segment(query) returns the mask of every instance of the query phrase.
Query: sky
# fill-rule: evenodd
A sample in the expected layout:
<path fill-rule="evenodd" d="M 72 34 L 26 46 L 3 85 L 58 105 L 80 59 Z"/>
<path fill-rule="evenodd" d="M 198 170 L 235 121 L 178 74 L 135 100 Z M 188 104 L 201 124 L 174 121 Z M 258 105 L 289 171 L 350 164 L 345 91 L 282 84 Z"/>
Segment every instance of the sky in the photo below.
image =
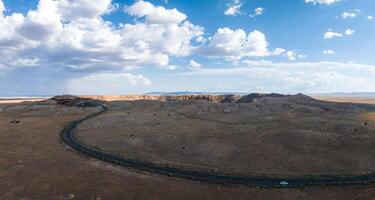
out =
<path fill-rule="evenodd" d="M 109 95 L 163 91 L 245 92 L 310 93 L 351 92 L 375 92 L 375 1 L 370 0 L 195 0 L 24 0 L 0 0 L 0 96 L 48 95 L 65 94 L 98 94 Z"/>

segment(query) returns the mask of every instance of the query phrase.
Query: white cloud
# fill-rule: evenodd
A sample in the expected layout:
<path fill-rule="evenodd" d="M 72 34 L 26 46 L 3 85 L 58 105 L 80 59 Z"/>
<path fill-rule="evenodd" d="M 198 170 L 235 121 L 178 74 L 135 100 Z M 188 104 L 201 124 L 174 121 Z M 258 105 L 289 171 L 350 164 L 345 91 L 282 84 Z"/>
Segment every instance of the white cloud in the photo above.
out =
<path fill-rule="evenodd" d="M 288 60 L 292 61 L 296 61 L 298 57 L 300 59 L 307 57 L 307 55 L 299 54 L 293 51 L 287 51 L 285 54 L 285 55 L 288 59 Z"/>
<path fill-rule="evenodd" d="M 286 50 L 282 48 L 278 48 L 274 49 L 272 52 L 271 51 L 269 55 L 279 55 L 283 54 Z"/>
<path fill-rule="evenodd" d="M 231 5 L 230 4 L 228 8 L 224 13 L 225 15 L 234 16 L 238 15 L 240 14 L 240 10 L 242 6 L 242 3 L 241 5 L 240 0 L 234 0 L 232 4 Z"/>
<path fill-rule="evenodd" d="M 331 55 L 335 54 L 335 51 L 331 50 L 325 50 L 324 49 L 323 54 L 330 55 Z"/>
<path fill-rule="evenodd" d="M 254 14 L 251 14 L 250 17 L 254 17 L 260 15 L 262 15 L 263 14 L 265 9 L 260 7 L 259 7 L 254 10 Z"/>
<path fill-rule="evenodd" d="M 175 70 L 179 68 L 179 66 L 175 65 L 169 65 L 162 68 L 165 68 L 163 69 L 171 70 L 171 71 Z"/>
<path fill-rule="evenodd" d="M 287 51 L 286 54 L 287 58 L 291 61 L 295 61 L 297 58 L 297 56 L 295 52 L 291 51 Z"/>
<path fill-rule="evenodd" d="M 345 34 L 349 36 L 355 33 L 355 30 L 351 29 L 347 29 L 345 32 Z"/>
<path fill-rule="evenodd" d="M 367 19 L 370 20 L 374 19 L 374 17 L 372 16 L 368 16 Z"/>
<path fill-rule="evenodd" d="M 23 23 L 18 30 L 20 34 L 28 39 L 38 41 L 45 40 L 49 40 L 56 36 L 63 28 L 63 25 L 61 21 L 61 15 L 58 9 L 59 1 L 44 0 L 40 0 L 38 5 L 37 10 L 33 10 L 28 12 Z"/>
<path fill-rule="evenodd" d="M 3 12 L 6 10 L 5 7 L 5 6 L 2 0 L 0 0 L 0 16 L 3 16 Z"/>
<path fill-rule="evenodd" d="M 201 68 L 201 64 L 193 60 L 190 60 L 189 65 L 188 67 L 193 70 L 195 70 Z"/>
<path fill-rule="evenodd" d="M 153 24 L 176 24 L 183 22 L 187 17 L 185 14 L 180 12 L 176 9 L 172 9 L 168 10 L 161 6 L 155 6 L 151 3 L 140 0 L 135 3 L 131 6 L 125 9 L 126 12 L 132 16 L 141 17 L 145 17 L 145 21 L 148 23 Z"/>
<path fill-rule="evenodd" d="M 200 43 L 204 43 L 208 40 L 202 36 L 199 36 L 196 38 L 196 42 Z"/>
<path fill-rule="evenodd" d="M 314 5 L 317 4 L 321 4 L 328 5 L 341 1 L 339 0 L 305 0 L 305 3 L 313 3 Z"/>
<path fill-rule="evenodd" d="M 217 31 L 209 41 L 207 45 L 202 46 L 196 50 L 197 53 L 211 57 L 222 57 L 228 60 L 238 60 L 244 57 L 263 57 L 273 55 L 278 55 L 282 54 L 286 50 L 279 48 L 277 48 L 271 52 L 268 48 L 268 43 L 264 34 L 259 31 L 255 30 L 248 34 L 242 29 L 233 30 L 229 28 L 225 27 L 217 30 Z"/>
<path fill-rule="evenodd" d="M 241 63 L 252 66 L 256 65 L 260 66 L 264 66 L 271 65 L 272 63 L 272 61 L 262 60 L 244 60 L 242 61 L 241 62 Z"/>
<path fill-rule="evenodd" d="M 345 11 L 345 13 L 344 11 L 341 15 L 342 19 L 351 18 L 355 18 L 356 17 L 356 13 L 350 12 Z"/>
<path fill-rule="evenodd" d="M 333 32 L 330 30 L 324 34 L 324 39 L 331 39 L 335 37 L 342 37 L 343 35 L 343 34 L 335 32 Z"/>
<path fill-rule="evenodd" d="M 147 78 L 142 75 L 135 75 L 127 73 L 117 74 L 110 74 L 97 73 L 73 79 L 68 82 L 68 92 L 74 94 L 123 94 L 129 92 L 129 88 L 146 87 L 151 86 L 152 84 L 151 80 Z"/>
<path fill-rule="evenodd" d="M 223 58 L 227 60 L 237 60 L 246 57 L 261 57 L 284 54 L 285 50 L 281 48 L 269 49 L 267 40 L 264 34 L 256 30 L 247 34 L 243 29 L 233 30 L 226 28 L 221 28 L 211 37 L 203 38 L 204 30 L 202 26 L 197 26 L 186 20 L 187 16 L 176 9 L 168 9 L 143 1 L 137 1 L 132 5 L 125 8 L 125 12 L 136 18 L 135 22 L 116 26 L 101 17 L 106 14 L 113 11 L 117 6 L 111 4 L 111 0 L 40 0 L 37 9 L 28 11 L 26 15 L 15 13 L 5 17 L 1 11 L 0 20 L 0 43 L 0 64 L 5 68 L 12 68 L 29 66 L 38 67 L 62 67 L 77 70 L 95 71 L 120 69 L 125 68 L 129 69 L 150 66 L 171 70 L 177 68 L 169 63 L 171 57 L 179 57 L 191 55 L 192 52 L 211 57 Z M 192 41 L 197 42 L 199 46 L 194 46 Z M 240 4 L 240 1 L 234 1 L 235 4 Z M 6 8 L 1 7 L 2 11 Z"/>
<path fill-rule="evenodd" d="M 347 29 L 347 31 L 346 29 L 343 35 L 343 33 L 334 32 L 330 30 L 324 34 L 324 39 L 331 39 L 335 37 L 343 37 L 344 35 L 345 33 L 345 35 L 349 36 L 355 33 L 355 30 L 351 29 Z"/>
<path fill-rule="evenodd" d="M 65 20 L 70 20 L 82 17 L 87 18 L 94 18 L 98 17 L 115 9 L 116 5 L 112 5 L 110 0 L 93 1 L 95 2 L 94 4 L 92 0 L 60 0 L 60 2 L 58 6 L 61 13 L 62 13 L 64 21 Z"/>
<path fill-rule="evenodd" d="M 187 72 L 185 75 L 201 76 L 207 79 L 214 77 L 221 80 L 231 80 L 232 77 L 237 77 L 236 81 L 230 85 L 234 90 L 243 91 L 278 92 L 285 93 L 308 92 L 335 92 L 339 91 L 346 92 L 374 91 L 375 79 L 375 66 L 351 63 L 329 62 L 324 61 L 322 62 L 304 62 L 282 63 L 267 63 L 262 65 L 258 63 L 250 63 L 241 67 L 237 67 L 224 69 L 203 69 Z M 246 81 L 238 82 L 238 77 Z"/>
<path fill-rule="evenodd" d="M 264 11 L 264 8 L 259 7 L 254 10 L 255 15 L 262 15 Z"/>
<path fill-rule="evenodd" d="M 131 24 L 125 24 L 118 27 L 103 19 L 102 16 L 112 11 L 116 6 L 111 4 L 111 0 L 40 0 L 36 10 L 31 10 L 25 15 L 14 13 L 8 16 L 0 15 L 0 53 L 0 63 L 8 68 L 21 67 L 17 63 L 27 60 L 37 61 L 32 65 L 39 66 L 66 67 L 77 70 L 93 70 L 123 68 L 132 68 L 146 66 L 152 66 L 167 68 L 170 58 L 174 56 L 189 56 L 194 46 L 190 43 L 203 34 L 203 28 L 195 25 L 186 20 L 186 15 L 175 9 L 166 9 L 160 6 L 155 6 L 148 2 L 138 1 L 126 9 L 129 14 L 138 18 L 142 18 Z M 0 11 L 5 11 L 1 0 Z"/>

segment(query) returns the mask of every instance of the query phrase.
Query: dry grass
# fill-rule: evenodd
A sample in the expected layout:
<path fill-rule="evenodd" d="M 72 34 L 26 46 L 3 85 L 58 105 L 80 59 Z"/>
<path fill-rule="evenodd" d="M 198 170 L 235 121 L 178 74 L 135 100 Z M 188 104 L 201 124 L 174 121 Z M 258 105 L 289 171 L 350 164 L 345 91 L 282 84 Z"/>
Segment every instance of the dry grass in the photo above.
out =
<path fill-rule="evenodd" d="M 94 111 L 93 109 L 70 108 L 49 103 L 24 103 L 16 106 L 5 105 L 1 107 L 0 116 L 0 200 L 25 199 L 46 199 L 50 200 L 81 199 L 184 199 L 192 200 L 211 199 L 305 199 L 372 199 L 375 195 L 375 186 L 334 187 L 329 189 L 321 187 L 305 188 L 292 188 L 288 189 L 272 188 L 267 189 L 237 186 L 235 187 L 229 186 L 213 185 L 149 174 L 130 169 L 115 167 L 102 162 L 90 159 L 66 148 L 60 141 L 60 133 L 67 122 L 77 119 Z M 111 121 L 105 120 L 117 114 L 121 116 L 117 120 L 132 120 L 141 123 L 149 123 L 149 119 L 155 119 L 153 115 L 142 112 L 142 106 L 134 107 L 129 117 L 124 117 L 128 112 L 123 112 L 131 103 L 127 102 L 118 103 L 114 102 L 113 108 L 119 109 L 102 117 L 104 121 L 90 122 L 93 127 L 107 127 Z M 128 134 L 124 124 L 115 123 L 118 133 Z M 167 111 L 156 113 L 160 117 L 169 117 Z M 89 133 L 85 133 L 92 136 L 97 135 L 100 131 Z M 143 121 L 137 117 L 148 115 Z M 20 121 L 19 123 L 11 123 L 15 120 Z M 180 110 L 186 113 L 188 110 Z M 78 130 L 82 134 L 84 130 Z M 138 133 L 144 131 L 139 129 Z M 142 134 L 136 137 L 141 138 Z M 148 108 L 143 111 L 152 109 Z M 184 133 L 180 132 L 180 136 Z"/>
<path fill-rule="evenodd" d="M 375 121 L 370 118 L 363 118 L 367 112 L 351 104 L 343 104 L 323 103 L 308 99 L 302 99 L 285 97 L 260 100 L 256 103 L 246 104 L 223 104 L 200 101 L 194 101 L 161 102 L 155 101 L 133 102 L 119 102 L 110 105 L 112 109 L 105 115 L 86 122 L 79 129 L 78 136 L 87 144 L 131 158 L 164 165 L 202 171 L 216 171 L 224 173 L 263 176 L 297 177 L 341 174 L 360 175 L 375 171 L 375 138 L 373 134 L 375 130 Z"/>

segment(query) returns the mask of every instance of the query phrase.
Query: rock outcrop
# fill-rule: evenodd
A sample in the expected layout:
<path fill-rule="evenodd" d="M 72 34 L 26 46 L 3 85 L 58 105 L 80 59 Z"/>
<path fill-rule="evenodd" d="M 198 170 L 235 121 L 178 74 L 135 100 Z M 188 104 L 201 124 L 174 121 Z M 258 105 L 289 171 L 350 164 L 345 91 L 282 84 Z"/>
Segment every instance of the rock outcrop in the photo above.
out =
<path fill-rule="evenodd" d="M 291 98 L 296 100 L 301 99 L 313 99 L 310 97 L 302 94 L 292 95 L 285 95 L 274 93 L 267 94 L 265 93 L 253 93 L 241 96 L 232 94 L 226 95 L 191 95 L 169 96 L 162 96 L 140 95 L 133 95 L 111 96 L 80 96 L 66 95 L 56 96 L 51 99 L 55 101 L 59 104 L 64 105 L 75 105 L 79 102 L 90 100 L 113 101 L 131 101 L 144 100 L 169 101 L 177 101 L 181 100 L 188 101 L 205 101 L 217 103 L 251 103 L 256 101 L 262 98 L 270 98 L 274 97 L 277 98 L 282 97 L 286 97 Z"/>
<path fill-rule="evenodd" d="M 266 94 L 262 93 L 250 93 L 252 94 L 242 96 L 238 101 L 235 102 L 238 103 L 250 103 L 256 101 L 258 99 L 268 97 L 285 97 L 286 95 L 279 94 L 275 93 Z"/>
<path fill-rule="evenodd" d="M 85 98 L 71 95 L 60 95 L 50 98 L 55 101 L 56 101 L 57 104 L 61 105 L 65 105 L 69 106 L 76 105 L 83 101 L 89 100 L 89 98 Z"/>
<path fill-rule="evenodd" d="M 222 101 L 221 99 L 220 103 L 235 103 L 242 97 L 239 95 L 235 95 L 231 94 L 229 95 L 224 95 Z"/>

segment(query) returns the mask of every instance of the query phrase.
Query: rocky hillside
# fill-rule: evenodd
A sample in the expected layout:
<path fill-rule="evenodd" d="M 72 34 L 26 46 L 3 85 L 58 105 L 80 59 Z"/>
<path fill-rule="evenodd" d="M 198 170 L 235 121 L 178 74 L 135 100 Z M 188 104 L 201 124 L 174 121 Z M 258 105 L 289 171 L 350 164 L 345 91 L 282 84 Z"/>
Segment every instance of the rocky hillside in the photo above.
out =
<path fill-rule="evenodd" d="M 284 97 L 289 95 L 285 95 L 274 93 L 267 94 L 263 93 L 251 93 L 251 94 L 239 96 L 239 95 L 227 94 L 229 95 L 207 95 L 203 94 L 191 95 L 167 96 L 163 96 L 141 95 L 130 95 L 108 96 L 80 96 L 75 98 L 89 99 L 93 99 L 105 101 L 124 101 L 147 100 L 169 101 L 186 100 L 197 100 L 213 102 L 220 103 L 248 103 L 257 101 L 257 99 L 265 98 L 280 97 Z M 75 96 L 69 95 L 59 96 L 57 99 L 60 99 L 67 96 L 67 101 Z M 56 97 L 52 98 L 56 100 Z"/>

